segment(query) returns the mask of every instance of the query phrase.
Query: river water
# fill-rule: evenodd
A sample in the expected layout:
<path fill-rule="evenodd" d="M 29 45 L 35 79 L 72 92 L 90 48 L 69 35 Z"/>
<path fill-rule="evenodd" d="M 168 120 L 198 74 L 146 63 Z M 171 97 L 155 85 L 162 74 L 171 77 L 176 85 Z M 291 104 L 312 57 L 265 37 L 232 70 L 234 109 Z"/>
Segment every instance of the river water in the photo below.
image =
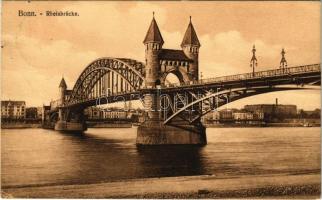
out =
<path fill-rule="evenodd" d="M 114 181 L 126 179 L 153 177 L 179 176 L 213 174 L 219 178 L 231 176 L 239 176 L 279 174 L 299 174 L 320 173 L 320 128 L 301 128 L 207 128 L 208 145 L 203 147 L 187 146 L 161 146 L 139 147 L 135 146 L 136 128 L 108 129 L 90 129 L 82 135 L 76 135 L 41 129 L 3 129 L 1 135 L 1 174 L 2 188 L 35 185 L 80 184 Z"/>

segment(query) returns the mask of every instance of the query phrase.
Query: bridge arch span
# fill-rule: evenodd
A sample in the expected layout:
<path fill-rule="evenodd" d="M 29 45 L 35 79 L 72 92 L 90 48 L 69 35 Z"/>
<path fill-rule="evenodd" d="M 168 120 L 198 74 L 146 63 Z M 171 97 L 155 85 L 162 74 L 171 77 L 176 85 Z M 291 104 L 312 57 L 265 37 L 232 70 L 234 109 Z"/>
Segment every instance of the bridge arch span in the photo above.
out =
<path fill-rule="evenodd" d="M 97 98 L 108 93 L 112 94 L 121 93 L 119 92 L 125 93 L 129 92 L 136 91 L 141 88 L 144 83 L 145 77 L 145 68 L 144 64 L 138 61 L 132 59 L 104 57 L 97 59 L 92 62 L 83 70 L 75 84 L 67 100 L 67 104 L 69 105 L 93 98 Z"/>
<path fill-rule="evenodd" d="M 181 109 L 174 110 L 175 106 L 173 107 L 174 102 L 168 102 L 166 103 L 173 106 L 166 107 L 171 109 L 170 115 L 164 115 L 164 124 L 170 124 L 174 118 L 178 117 L 187 121 L 191 124 L 198 120 L 203 116 L 211 111 L 220 107 L 238 100 L 252 96 L 273 92 L 291 90 L 312 90 L 316 89 L 320 90 L 320 87 L 311 86 L 311 85 L 303 87 L 288 85 L 290 86 L 270 87 L 263 87 L 249 88 L 251 89 L 245 88 L 236 88 L 228 90 L 218 91 L 220 92 L 211 93 L 195 100 L 180 108 Z M 193 113 L 194 107 L 198 107 L 198 112 Z M 189 117 L 184 117 L 188 114 L 189 112 Z"/>

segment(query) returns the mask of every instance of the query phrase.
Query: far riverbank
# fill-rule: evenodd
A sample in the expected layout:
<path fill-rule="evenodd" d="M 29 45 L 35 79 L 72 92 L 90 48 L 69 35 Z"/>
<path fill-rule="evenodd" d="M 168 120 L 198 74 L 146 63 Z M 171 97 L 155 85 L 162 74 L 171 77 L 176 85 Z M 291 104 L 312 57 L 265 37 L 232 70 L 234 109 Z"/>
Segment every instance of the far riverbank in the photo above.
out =
<path fill-rule="evenodd" d="M 292 128 L 299 127 L 304 127 L 304 125 L 302 124 L 279 123 L 270 123 L 268 124 L 263 125 L 253 124 L 205 124 L 206 129 L 207 128 L 256 128 L 261 127 L 265 128 L 266 127 L 294 127 Z M 113 123 L 113 124 L 106 123 L 102 123 L 100 124 L 88 124 L 88 128 L 129 128 L 133 127 L 131 123 L 125 123 L 117 124 Z M 31 124 L 18 123 L 14 124 L 1 124 L 1 129 L 15 129 L 34 128 L 42 128 L 42 124 Z M 320 124 L 310 124 L 309 127 L 320 127 Z M 136 125 L 134 126 L 138 126 L 140 125 Z"/>
<path fill-rule="evenodd" d="M 262 127 L 320 127 L 320 124 L 311 124 L 293 123 L 275 123 L 257 124 L 238 124 L 232 123 L 230 124 L 206 124 L 204 125 L 208 128 L 243 128 Z"/>

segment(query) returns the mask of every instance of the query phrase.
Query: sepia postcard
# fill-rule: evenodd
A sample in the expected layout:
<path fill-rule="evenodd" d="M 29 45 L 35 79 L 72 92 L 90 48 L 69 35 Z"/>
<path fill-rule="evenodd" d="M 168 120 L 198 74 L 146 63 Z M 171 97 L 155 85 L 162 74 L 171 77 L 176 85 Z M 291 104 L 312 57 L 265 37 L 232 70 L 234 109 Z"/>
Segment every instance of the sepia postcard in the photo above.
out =
<path fill-rule="evenodd" d="M 320 42 L 321 1 L 54 1 L 4 1 L 2 3 L 1 25 L 1 198 L 57 198 L 170 199 L 321 199 L 321 61 Z"/>

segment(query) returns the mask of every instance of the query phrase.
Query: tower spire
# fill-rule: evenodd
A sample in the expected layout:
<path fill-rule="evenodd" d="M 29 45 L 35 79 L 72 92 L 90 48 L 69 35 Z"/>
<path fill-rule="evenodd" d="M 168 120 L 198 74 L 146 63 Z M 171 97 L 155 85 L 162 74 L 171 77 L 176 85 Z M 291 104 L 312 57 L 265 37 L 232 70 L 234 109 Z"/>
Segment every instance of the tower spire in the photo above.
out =
<path fill-rule="evenodd" d="M 253 70 L 252 74 L 253 72 L 253 77 L 255 74 L 255 67 L 257 67 L 258 63 L 257 64 L 256 51 L 255 45 L 253 45 L 252 53 L 252 57 L 250 63 L 250 68 L 251 66 Z"/>
<path fill-rule="evenodd" d="M 67 85 L 64 79 L 64 78 L 63 76 L 59 85 L 59 88 L 65 88 L 66 90 L 67 86 Z"/>
<path fill-rule="evenodd" d="M 161 34 L 158 26 L 154 16 L 154 10 L 153 13 L 153 17 L 151 23 L 144 40 L 143 42 L 144 44 L 151 43 L 158 43 L 162 45 L 163 45 L 164 41 Z"/>
<path fill-rule="evenodd" d="M 199 80 L 199 49 L 201 45 L 198 38 L 195 30 L 192 23 L 192 19 L 190 15 L 189 18 L 189 23 L 183 38 L 181 45 L 181 47 L 184 53 L 187 57 L 193 61 L 193 62 L 190 63 L 188 68 L 188 72 L 193 80 Z"/>
<path fill-rule="evenodd" d="M 192 24 L 191 19 L 191 15 L 190 17 L 190 21 L 188 27 L 186 31 L 182 42 L 181 45 L 182 49 L 185 46 L 189 45 L 194 46 L 200 47 L 201 46 L 195 30 Z"/>

